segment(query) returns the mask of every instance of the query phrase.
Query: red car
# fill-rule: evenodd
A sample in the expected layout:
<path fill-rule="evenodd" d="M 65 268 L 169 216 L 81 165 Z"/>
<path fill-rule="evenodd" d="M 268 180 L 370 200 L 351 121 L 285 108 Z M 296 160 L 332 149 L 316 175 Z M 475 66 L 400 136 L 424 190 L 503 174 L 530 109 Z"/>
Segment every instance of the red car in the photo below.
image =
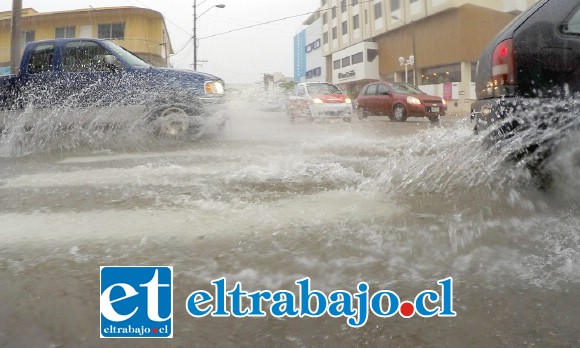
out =
<path fill-rule="evenodd" d="M 365 118 L 370 115 L 386 115 L 393 121 L 404 122 L 409 117 L 426 117 L 433 123 L 438 123 L 440 116 L 444 116 L 447 108 L 445 102 L 441 97 L 428 95 L 415 86 L 407 83 L 398 83 L 376 82 L 364 86 L 361 91 L 357 99 L 357 113 L 359 118 Z"/>
<path fill-rule="evenodd" d="M 305 117 L 309 120 L 316 118 L 341 118 L 346 122 L 351 122 L 352 106 L 351 101 L 339 88 L 332 84 L 323 82 L 311 82 L 309 83 L 301 83 L 296 86 L 289 98 L 287 108 L 287 114 L 292 122 L 297 117 Z"/>

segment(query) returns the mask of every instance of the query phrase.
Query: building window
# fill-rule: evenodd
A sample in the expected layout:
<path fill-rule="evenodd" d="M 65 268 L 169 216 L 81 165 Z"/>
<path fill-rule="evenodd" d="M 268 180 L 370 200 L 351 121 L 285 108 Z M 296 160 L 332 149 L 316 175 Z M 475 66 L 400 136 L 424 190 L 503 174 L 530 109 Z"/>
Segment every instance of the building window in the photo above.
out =
<path fill-rule="evenodd" d="M 329 39 L 328 36 L 328 32 L 324 32 L 323 35 L 323 42 L 324 44 L 328 44 Z"/>
<path fill-rule="evenodd" d="M 335 40 L 337 39 L 337 27 L 333 27 L 332 30 L 332 39 Z"/>
<path fill-rule="evenodd" d="M 351 2 L 352 6 L 354 6 L 358 4 L 358 0 L 352 0 Z"/>
<path fill-rule="evenodd" d="M 331 9 L 331 14 L 333 19 L 336 18 L 337 15 L 336 6 Z"/>
<path fill-rule="evenodd" d="M 390 0 L 391 10 L 391 11 L 395 11 L 399 9 L 400 9 L 400 0 Z"/>
<path fill-rule="evenodd" d="M 363 51 L 351 56 L 352 60 L 352 64 L 354 65 L 355 64 L 362 63 L 364 59 L 363 56 Z"/>
<path fill-rule="evenodd" d="M 321 76 L 321 71 L 322 71 L 320 67 L 317 67 L 317 68 L 310 70 L 306 72 L 306 76 L 305 76 L 307 79 L 315 77 Z"/>
<path fill-rule="evenodd" d="M 348 23 L 349 22 L 345 21 L 343 22 L 342 23 L 342 35 L 344 35 L 348 34 Z"/>
<path fill-rule="evenodd" d="M 55 37 L 56 39 L 67 38 L 74 38 L 75 36 L 75 28 L 76 27 L 73 26 L 69 27 L 64 27 L 56 28 L 55 31 Z"/>
<path fill-rule="evenodd" d="M 125 23 L 114 23 L 110 24 L 98 24 L 98 39 L 124 39 L 125 35 Z"/>
<path fill-rule="evenodd" d="M 471 81 L 473 82 L 477 81 L 475 80 L 476 76 L 477 62 L 472 62 L 471 65 Z"/>
<path fill-rule="evenodd" d="M 350 56 L 343 58 L 342 61 L 342 67 L 345 67 L 350 66 Z"/>
<path fill-rule="evenodd" d="M 340 69 L 341 67 L 341 61 L 339 60 L 335 60 L 333 63 L 333 67 L 336 71 L 336 69 Z"/>
<path fill-rule="evenodd" d="M 321 45 L 321 41 L 322 40 L 318 39 L 312 43 L 312 47 L 313 51 L 314 49 L 318 49 Z"/>
<path fill-rule="evenodd" d="M 419 1 L 417 0 L 410 0 L 410 3 L 413 3 Z"/>
<path fill-rule="evenodd" d="M 327 4 L 327 0 L 322 0 L 322 6 L 325 6 Z"/>
<path fill-rule="evenodd" d="M 353 30 L 359 29 L 360 25 L 359 15 L 357 14 L 358 15 L 354 15 L 352 19 L 353 26 Z"/>
<path fill-rule="evenodd" d="M 375 20 L 381 18 L 382 18 L 383 14 L 382 13 L 382 4 L 381 2 L 374 4 Z"/>
<path fill-rule="evenodd" d="M 310 44 L 305 47 L 305 52 L 308 53 L 312 51 L 312 44 Z"/>
<path fill-rule="evenodd" d="M 35 31 L 24 31 L 26 32 L 22 32 L 21 38 L 21 42 L 25 44 L 30 42 L 35 41 Z"/>
<path fill-rule="evenodd" d="M 369 62 L 373 62 L 374 60 L 378 55 L 378 49 L 367 49 L 367 61 Z"/>
<path fill-rule="evenodd" d="M 458 63 L 449 65 L 434 67 L 423 69 L 421 73 L 422 75 L 422 84 L 439 84 L 447 82 L 461 82 L 461 65 Z"/>
<path fill-rule="evenodd" d="M 328 22 L 328 14 L 326 11 L 323 15 L 323 24 L 327 24 Z"/>
<path fill-rule="evenodd" d="M 347 6 L 346 0 L 341 0 L 341 11 L 342 13 L 346 12 Z"/>

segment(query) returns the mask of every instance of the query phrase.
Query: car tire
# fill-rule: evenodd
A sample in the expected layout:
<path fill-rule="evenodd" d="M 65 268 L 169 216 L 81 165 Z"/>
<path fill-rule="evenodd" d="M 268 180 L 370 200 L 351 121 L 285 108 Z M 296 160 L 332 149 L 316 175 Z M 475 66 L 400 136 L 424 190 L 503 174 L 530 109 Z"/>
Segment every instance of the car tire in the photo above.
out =
<path fill-rule="evenodd" d="M 162 138 L 175 139 L 182 138 L 189 134 L 191 126 L 191 119 L 197 115 L 189 108 L 183 105 L 177 104 L 163 106 L 155 109 L 148 118 L 151 129 L 155 135 Z"/>
<path fill-rule="evenodd" d="M 349 116 L 347 117 L 343 117 L 343 121 L 346 122 L 351 122 L 352 120 L 353 119 Z"/>
<path fill-rule="evenodd" d="M 364 108 L 360 107 L 358 107 L 357 110 L 357 116 L 359 120 L 367 119 L 368 117 L 368 113 Z"/>
<path fill-rule="evenodd" d="M 436 116 L 429 116 L 428 118 L 432 125 L 439 125 L 440 123 L 440 116 L 438 115 Z"/>
<path fill-rule="evenodd" d="M 390 116 L 391 121 L 400 122 L 405 122 L 407 118 L 406 110 L 402 104 L 396 104 L 393 108 L 392 116 Z"/>

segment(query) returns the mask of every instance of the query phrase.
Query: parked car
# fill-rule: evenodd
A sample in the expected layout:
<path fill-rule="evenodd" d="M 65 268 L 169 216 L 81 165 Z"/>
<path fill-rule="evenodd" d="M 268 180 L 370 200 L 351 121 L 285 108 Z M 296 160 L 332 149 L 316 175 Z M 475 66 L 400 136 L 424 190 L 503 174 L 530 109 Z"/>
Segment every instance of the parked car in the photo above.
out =
<path fill-rule="evenodd" d="M 404 122 L 409 117 L 427 117 L 431 122 L 435 123 L 439 122 L 440 116 L 444 116 L 447 109 L 445 102 L 441 97 L 428 95 L 412 84 L 395 82 L 394 83 L 382 82 L 376 82 L 365 85 L 361 90 L 356 102 L 357 116 L 362 119 L 366 118 L 370 115 L 382 115 L 387 116 L 393 121 Z"/>
<path fill-rule="evenodd" d="M 84 127 L 117 127 L 141 121 L 151 126 L 156 134 L 175 137 L 186 135 L 210 122 L 223 126 L 227 118 L 222 106 L 225 90 L 224 83 L 220 78 L 207 74 L 190 71 L 153 67 L 128 51 L 108 41 L 88 39 L 62 39 L 32 42 L 27 44 L 22 55 L 19 74 L 0 78 L 0 131 L 19 125 L 31 132 L 46 117 L 60 116 L 59 123 L 69 124 L 79 124 Z M 103 108 L 131 108 L 132 112 L 96 112 Z M 34 110 L 26 114 L 27 118 L 23 120 L 22 111 Z M 68 118 L 62 115 L 71 110 Z M 58 108 L 61 112 L 49 112 Z"/>
<path fill-rule="evenodd" d="M 578 106 L 580 87 L 580 2 L 576 0 L 540 0 L 505 27 L 490 43 L 480 57 L 476 71 L 476 85 L 477 101 L 473 103 L 471 117 L 475 122 L 474 132 L 478 133 L 486 129 L 484 145 L 507 151 L 507 160 L 529 170 L 538 188 L 548 188 L 552 179 L 546 164 L 558 147 L 559 141 L 571 135 L 577 137 L 579 131 Z"/>
<path fill-rule="evenodd" d="M 308 83 L 299 83 L 294 89 L 289 98 L 287 108 L 287 114 L 291 121 L 298 117 L 304 117 L 310 120 L 317 118 L 341 118 L 346 122 L 350 122 L 353 110 L 351 100 L 336 86 L 332 84 L 323 82 L 310 82 Z"/>
<path fill-rule="evenodd" d="M 545 102 L 555 97 L 571 96 L 580 91 L 580 2 L 576 0 L 541 0 L 515 19 L 494 38 L 483 52 L 478 62 L 475 79 L 477 100 L 471 107 L 471 118 L 476 122 L 475 133 L 512 115 L 515 110 L 525 110 L 535 107 L 538 102 Z M 503 130 L 508 132 L 515 129 L 516 123 Z"/>

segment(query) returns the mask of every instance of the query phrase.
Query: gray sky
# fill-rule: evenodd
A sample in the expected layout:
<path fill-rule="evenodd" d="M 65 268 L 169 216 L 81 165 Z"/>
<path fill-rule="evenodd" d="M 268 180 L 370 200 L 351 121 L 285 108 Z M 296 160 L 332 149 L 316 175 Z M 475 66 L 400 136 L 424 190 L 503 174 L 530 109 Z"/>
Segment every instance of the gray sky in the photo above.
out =
<path fill-rule="evenodd" d="M 198 60 L 208 60 L 198 70 L 214 74 L 222 78 L 228 83 L 254 82 L 260 80 L 262 73 L 281 72 L 287 76 L 293 76 L 293 36 L 301 29 L 301 23 L 309 16 L 305 15 L 266 25 L 200 40 L 198 47 Z M 214 8 L 197 19 L 197 36 L 201 38 L 234 29 L 272 20 L 308 13 L 316 10 L 320 0 L 205 0 L 198 0 L 198 15 L 216 4 L 226 4 L 224 9 Z M 192 8 L 194 0 L 171 0 L 167 1 L 151 0 L 23 0 L 23 7 L 31 7 L 40 12 L 54 11 L 93 7 L 133 6 L 151 8 L 164 14 L 174 50 L 179 50 L 192 35 L 193 29 Z M 193 49 L 191 41 L 183 51 L 172 58 L 175 67 L 190 69 L 193 61 Z M 0 11 L 10 11 L 12 4 L 12 0 L 5 0 L 0 3 Z"/>

